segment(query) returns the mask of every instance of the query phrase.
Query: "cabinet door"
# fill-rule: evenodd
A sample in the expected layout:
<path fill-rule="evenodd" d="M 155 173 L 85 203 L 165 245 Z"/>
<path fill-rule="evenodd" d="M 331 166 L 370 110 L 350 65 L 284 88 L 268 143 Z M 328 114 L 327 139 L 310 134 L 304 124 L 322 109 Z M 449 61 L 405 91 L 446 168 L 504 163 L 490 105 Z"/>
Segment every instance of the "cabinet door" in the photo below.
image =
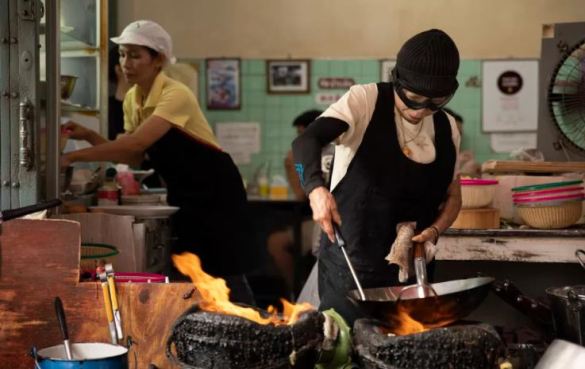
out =
<path fill-rule="evenodd" d="M 2 100 L 0 109 L 2 141 L 1 154 L 1 166 L 2 188 L 0 192 L 2 209 L 15 208 L 35 203 L 39 200 L 38 149 L 34 138 L 38 130 L 38 120 L 35 112 L 39 105 L 37 93 L 39 83 L 38 74 L 39 69 L 38 60 L 39 53 L 38 42 L 38 21 L 42 14 L 41 2 L 34 0 L 1 0 L 0 5 L 0 22 L 2 49 L 2 59 L 0 63 Z"/>

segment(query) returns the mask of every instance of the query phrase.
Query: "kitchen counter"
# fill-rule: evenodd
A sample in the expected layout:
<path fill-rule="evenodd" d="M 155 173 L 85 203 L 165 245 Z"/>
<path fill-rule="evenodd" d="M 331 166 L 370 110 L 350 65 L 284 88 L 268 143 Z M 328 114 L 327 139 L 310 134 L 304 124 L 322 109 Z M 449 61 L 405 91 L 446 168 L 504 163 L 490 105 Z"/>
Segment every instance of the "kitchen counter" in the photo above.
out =
<path fill-rule="evenodd" d="M 450 229 L 443 234 L 439 242 L 439 249 L 436 256 L 437 260 L 462 260 L 504 261 L 519 262 L 544 263 L 576 263 L 575 251 L 580 248 L 585 249 L 585 227 L 581 226 L 568 229 L 553 230 L 523 229 L 519 228 L 509 229 L 488 229 L 484 230 Z"/>

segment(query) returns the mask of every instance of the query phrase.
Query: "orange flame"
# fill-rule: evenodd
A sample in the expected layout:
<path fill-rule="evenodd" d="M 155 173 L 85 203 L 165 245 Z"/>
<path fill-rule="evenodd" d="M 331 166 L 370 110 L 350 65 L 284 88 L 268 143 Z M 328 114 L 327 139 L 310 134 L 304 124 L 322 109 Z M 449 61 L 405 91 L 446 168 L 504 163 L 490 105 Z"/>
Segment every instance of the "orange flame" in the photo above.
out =
<path fill-rule="evenodd" d="M 436 328 L 441 327 L 449 323 L 442 321 L 436 324 L 424 324 L 414 319 L 407 313 L 403 311 L 399 311 L 396 320 L 395 325 L 390 329 L 394 334 L 402 336 L 407 335 L 424 332 Z"/>
<path fill-rule="evenodd" d="M 199 257 L 190 253 L 184 253 L 180 255 L 173 255 L 172 258 L 174 264 L 181 273 L 190 277 L 201 297 L 199 304 L 200 308 L 205 311 L 222 313 L 232 315 L 239 316 L 264 325 L 270 324 L 279 325 L 286 324 L 291 325 L 295 323 L 302 312 L 314 309 L 309 303 L 296 304 L 292 304 L 285 299 L 281 299 L 284 309 L 281 319 L 276 308 L 272 306 L 268 306 L 269 317 L 263 317 L 260 312 L 252 308 L 242 307 L 234 304 L 229 301 L 229 289 L 226 284 L 225 280 L 211 276 L 203 271 Z"/>

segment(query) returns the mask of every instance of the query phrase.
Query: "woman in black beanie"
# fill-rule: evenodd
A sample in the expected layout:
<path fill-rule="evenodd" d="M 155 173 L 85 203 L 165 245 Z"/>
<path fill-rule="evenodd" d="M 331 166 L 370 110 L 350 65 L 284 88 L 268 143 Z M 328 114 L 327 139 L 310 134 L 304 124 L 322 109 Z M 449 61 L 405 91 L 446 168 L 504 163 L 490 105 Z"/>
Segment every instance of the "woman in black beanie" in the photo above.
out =
<path fill-rule="evenodd" d="M 409 274 L 408 265 L 389 264 L 386 258 L 391 249 L 395 255 L 400 248 L 397 243 L 424 242 L 427 249 L 427 255 L 433 255 L 439 235 L 453 223 L 461 207 L 461 192 L 456 165 L 460 139 L 455 120 L 440 109 L 451 99 L 458 87 L 456 78 L 459 66 L 459 53 L 453 40 L 443 31 L 433 29 L 416 35 L 407 41 L 399 51 L 396 66 L 392 73 L 393 82 L 353 86 L 340 100 L 332 105 L 293 142 L 293 157 L 303 186 L 310 200 L 314 218 L 323 230 L 319 260 L 319 293 L 321 301 L 320 310 L 334 308 L 351 324 L 361 315 L 345 296 L 348 291 L 356 288 L 344 258 L 334 240 L 333 222 L 338 223 L 347 243 L 346 251 L 364 288 L 392 286 L 406 280 Z M 320 154 L 322 146 L 334 141 L 336 145 L 330 188 L 325 185 L 320 168 Z M 429 259 L 428 272 L 431 279 L 434 263 Z M 420 234 L 413 238 L 414 227 Z"/>

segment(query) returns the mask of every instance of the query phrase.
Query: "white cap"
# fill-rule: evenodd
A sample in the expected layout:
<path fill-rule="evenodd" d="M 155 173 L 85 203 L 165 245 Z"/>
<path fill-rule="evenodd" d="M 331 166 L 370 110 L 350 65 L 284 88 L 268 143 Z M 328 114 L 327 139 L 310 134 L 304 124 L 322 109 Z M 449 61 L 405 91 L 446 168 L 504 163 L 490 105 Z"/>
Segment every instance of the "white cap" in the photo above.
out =
<path fill-rule="evenodd" d="M 123 31 L 120 36 L 111 38 L 111 41 L 117 44 L 129 44 L 145 46 L 165 55 L 170 64 L 174 64 L 176 60 L 172 50 L 172 41 L 170 35 L 158 24 L 154 22 L 146 20 L 139 20 L 129 24 Z"/>

